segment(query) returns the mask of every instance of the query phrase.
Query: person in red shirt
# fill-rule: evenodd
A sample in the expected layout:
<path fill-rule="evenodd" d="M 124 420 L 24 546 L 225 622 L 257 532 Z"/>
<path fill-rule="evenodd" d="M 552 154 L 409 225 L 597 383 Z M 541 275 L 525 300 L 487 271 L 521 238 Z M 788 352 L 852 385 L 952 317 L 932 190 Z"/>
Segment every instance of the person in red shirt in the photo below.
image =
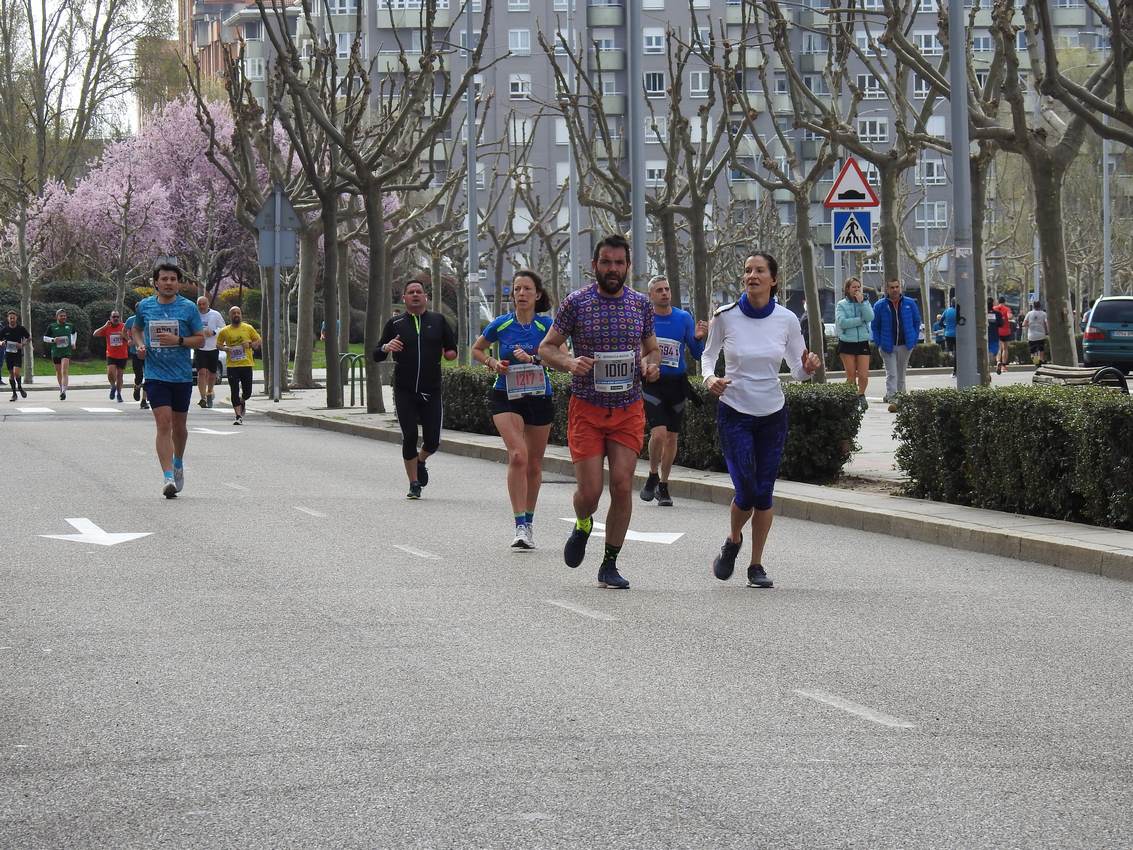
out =
<path fill-rule="evenodd" d="M 1013 317 L 1011 309 L 1006 303 L 1005 297 L 1001 295 L 993 309 L 999 314 L 1002 320 L 998 328 L 999 340 L 999 347 L 996 358 L 996 373 L 1000 374 L 1008 368 L 1009 362 L 1009 346 L 1013 333 Z"/>
<path fill-rule="evenodd" d="M 110 383 L 110 399 L 122 403 L 122 387 L 125 368 L 129 359 L 128 335 L 119 310 L 111 310 L 108 322 L 93 332 L 94 335 L 105 339 L 106 343 L 107 376 Z"/>

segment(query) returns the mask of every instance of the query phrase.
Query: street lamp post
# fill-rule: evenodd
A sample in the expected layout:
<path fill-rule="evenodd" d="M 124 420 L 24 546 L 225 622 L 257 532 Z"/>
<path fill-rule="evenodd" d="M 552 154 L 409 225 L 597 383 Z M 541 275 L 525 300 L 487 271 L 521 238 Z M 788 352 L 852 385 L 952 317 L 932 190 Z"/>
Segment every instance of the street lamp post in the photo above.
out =
<path fill-rule="evenodd" d="M 1110 296 L 1112 292 L 1112 259 L 1111 238 L 1112 230 L 1110 184 L 1109 153 L 1109 139 L 1103 136 L 1101 143 L 1103 224 L 1103 296 Z M 1104 125 L 1108 125 L 1108 116 L 1103 114 L 1102 121 Z M 1084 304 L 1079 307 L 1084 313 Z"/>

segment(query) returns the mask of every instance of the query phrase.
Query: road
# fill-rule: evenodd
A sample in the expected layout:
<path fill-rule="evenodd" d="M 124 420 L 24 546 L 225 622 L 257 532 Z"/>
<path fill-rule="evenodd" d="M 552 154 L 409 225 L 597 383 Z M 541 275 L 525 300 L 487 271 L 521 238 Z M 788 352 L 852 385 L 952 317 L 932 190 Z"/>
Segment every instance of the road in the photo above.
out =
<path fill-rule="evenodd" d="M 220 432 L 191 434 L 185 492 L 176 500 L 161 499 L 149 417 L 127 403 L 122 414 L 84 411 L 110 405 L 100 391 L 82 389 L 63 402 L 35 399 L 0 409 L 0 446 L 9 494 L 0 515 L 9 540 L 0 583 L 0 847 L 624 847 L 1101 848 L 1133 844 L 1132 584 L 801 521 L 777 521 L 765 561 L 778 586 L 765 592 L 711 579 L 708 566 L 725 528 L 723 507 L 682 500 L 673 510 L 637 503 L 632 529 L 683 534 L 674 544 L 629 542 L 620 562 L 634 589 L 620 593 L 596 587 L 597 540 L 582 568 L 572 572 L 560 562 L 572 483 L 550 475 L 536 517 L 537 553 L 512 553 L 502 466 L 443 454 L 430 463 L 432 480 L 421 502 L 407 502 L 398 446 L 270 422 L 253 411 L 240 431 L 219 411 L 191 410 L 190 425 Z M 65 519 L 86 518 L 109 532 L 149 532 L 145 538 L 105 547 L 40 536 L 74 533 Z M 50 407 L 54 413 L 13 413 L 22 406 Z"/>

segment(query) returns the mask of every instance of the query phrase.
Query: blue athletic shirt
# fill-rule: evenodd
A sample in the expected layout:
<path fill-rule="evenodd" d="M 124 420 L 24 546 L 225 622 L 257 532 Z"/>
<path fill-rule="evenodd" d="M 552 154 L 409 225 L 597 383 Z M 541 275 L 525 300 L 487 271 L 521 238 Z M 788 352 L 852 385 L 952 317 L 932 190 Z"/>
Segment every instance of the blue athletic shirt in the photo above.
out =
<path fill-rule="evenodd" d="M 136 348 L 132 331 L 136 321 L 134 316 L 131 316 L 126 319 L 124 324 L 125 328 L 129 354 L 132 356 L 136 356 Z"/>
<path fill-rule="evenodd" d="M 662 347 L 662 359 L 666 361 L 666 347 L 663 341 L 670 341 L 676 342 L 679 362 L 678 366 L 666 365 L 663 361 L 660 369 L 662 376 L 683 376 L 686 372 L 685 351 L 686 347 L 694 360 L 700 360 L 704 347 L 704 342 L 695 338 L 695 323 L 690 313 L 678 308 L 672 308 L 671 314 L 664 316 L 654 313 L 654 325 L 657 338 Z"/>
<path fill-rule="evenodd" d="M 519 322 L 514 311 L 493 320 L 483 331 L 484 338 L 491 343 L 498 343 L 499 360 L 510 363 L 512 351 L 519 345 L 525 353 L 533 356 L 537 354 L 539 346 L 553 324 L 553 318 L 543 315 L 535 315 L 530 325 L 524 325 Z M 493 388 L 497 390 L 506 390 L 506 376 L 499 375 Z M 551 396 L 552 390 L 549 378 L 545 378 L 545 396 Z"/>
<path fill-rule="evenodd" d="M 173 383 L 192 383 L 191 349 L 182 346 L 166 347 L 153 347 L 150 330 L 154 323 L 175 322 L 177 326 L 174 331 L 170 325 L 170 330 L 184 337 L 195 335 L 202 330 L 203 324 L 199 311 L 193 302 L 179 295 L 169 304 L 161 304 L 154 295 L 141 300 L 135 309 L 136 326 L 143 328 L 146 351 L 144 374 L 145 379 Z"/>

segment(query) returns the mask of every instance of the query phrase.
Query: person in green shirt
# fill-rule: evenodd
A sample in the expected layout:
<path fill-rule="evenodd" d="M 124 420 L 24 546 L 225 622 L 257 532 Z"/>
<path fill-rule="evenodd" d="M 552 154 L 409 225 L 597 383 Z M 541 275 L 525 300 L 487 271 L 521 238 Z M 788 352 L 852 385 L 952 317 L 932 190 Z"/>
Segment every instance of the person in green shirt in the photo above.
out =
<path fill-rule="evenodd" d="M 56 320 L 47 327 L 46 335 L 42 338 L 48 344 L 49 352 L 54 364 L 60 392 L 60 400 L 65 400 L 69 377 L 69 365 L 77 340 L 77 336 L 74 326 L 67 321 L 67 314 L 65 310 L 61 309 L 56 312 Z"/>

